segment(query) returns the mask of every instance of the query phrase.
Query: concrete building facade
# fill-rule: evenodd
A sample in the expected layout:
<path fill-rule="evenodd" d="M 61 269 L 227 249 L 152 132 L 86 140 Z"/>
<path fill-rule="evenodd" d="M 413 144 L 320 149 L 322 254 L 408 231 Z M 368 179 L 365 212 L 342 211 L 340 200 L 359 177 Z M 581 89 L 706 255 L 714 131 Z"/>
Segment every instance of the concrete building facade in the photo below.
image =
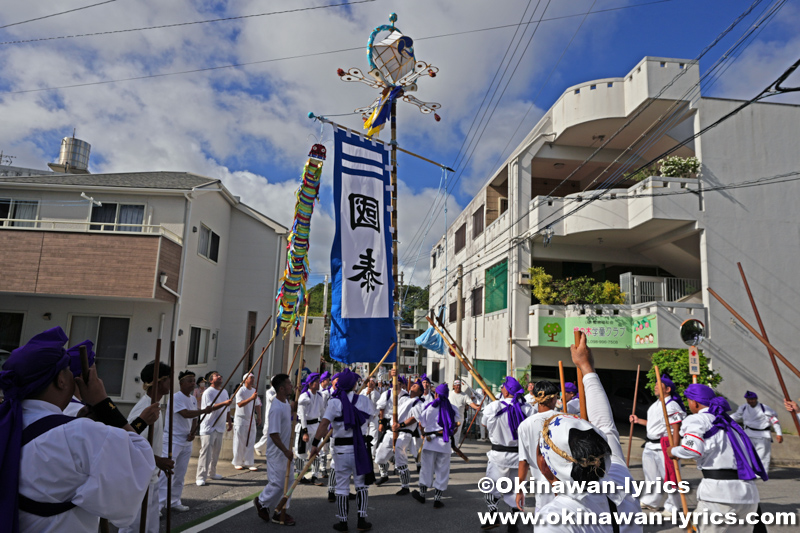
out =
<path fill-rule="evenodd" d="M 762 102 L 753 104 L 677 150 L 673 155 L 700 159 L 699 175 L 682 178 L 649 177 L 637 182 L 625 173 L 640 167 L 737 108 L 742 102 L 700 96 L 698 64 L 688 60 L 646 57 L 623 77 L 594 80 L 568 88 L 450 226 L 431 252 L 430 297 L 431 311 L 446 305 L 448 330 L 455 332 L 456 266 L 463 265 L 464 312 L 461 344 L 480 372 L 497 387 L 502 376 L 512 373 L 553 379 L 559 359 L 571 367 L 568 350 L 574 328 L 587 330 L 606 389 L 622 403 L 632 391 L 636 365 L 649 370 L 651 353 L 664 348 L 686 348 L 677 333 L 682 322 L 693 317 L 705 323 L 708 337 L 700 347 L 724 380 L 718 389 L 737 405 L 746 390 L 755 390 L 763 401 L 779 410 L 784 427 L 792 427 L 765 348 L 705 290 L 712 287 L 747 318 L 755 320 L 736 265 L 741 261 L 773 344 L 789 355 L 797 352 L 800 316 L 796 301 L 800 295 L 795 268 L 800 230 L 794 198 L 800 191 L 799 182 L 773 178 L 800 170 L 800 106 Z M 528 279 L 530 267 L 537 265 L 556 278 L 588 276 L 621 284 L 628 297 L 624 305 L 542 306 L 532 295 Z M 457 372 L 453 358 L 430 353 L 427 372 L 435 365 L 443 367 L 448 380 Z M 792 393 L 800 396 L 800 382 L 787 370 L 783 371 Z M 567 369 L 567 379 L 574 379 L 574 369 Z"/>

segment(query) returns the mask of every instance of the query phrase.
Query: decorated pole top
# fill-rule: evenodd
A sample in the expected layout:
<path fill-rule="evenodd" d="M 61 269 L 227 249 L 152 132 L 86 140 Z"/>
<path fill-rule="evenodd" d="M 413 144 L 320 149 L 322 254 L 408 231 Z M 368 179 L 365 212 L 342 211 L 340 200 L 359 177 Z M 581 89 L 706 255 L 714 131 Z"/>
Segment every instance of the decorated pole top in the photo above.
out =
<path fill-rule="evenodd" d="M 351 68 L 346 71 L 340 68 L 336 71 L 341 80 L 348 82 L 360 82 L 382 91 L 369 107 L 356 109 L 355 113 L 361 113 L 370 136 L 378 133 L 386 122 L 392 102 L 399 98 L 418 107 L 423 114 L 433 114 L 437 122 L 441 118 L 434 112 L 442 107 L 434 102 L 424 102 L 407 93 L 418 90 L 416 80 L 423 76 L 435 77 L 439 69 L 422 61 L 417 61 L 412 38 L 404 34 L 395 25 L 398 16 L 393 12 L 389 19 L 391 24 L 380 25 L 371 32 L 367 45 L 367 59 L 369 67 L 368 75 L 364 75 L 359 68 Z"/>

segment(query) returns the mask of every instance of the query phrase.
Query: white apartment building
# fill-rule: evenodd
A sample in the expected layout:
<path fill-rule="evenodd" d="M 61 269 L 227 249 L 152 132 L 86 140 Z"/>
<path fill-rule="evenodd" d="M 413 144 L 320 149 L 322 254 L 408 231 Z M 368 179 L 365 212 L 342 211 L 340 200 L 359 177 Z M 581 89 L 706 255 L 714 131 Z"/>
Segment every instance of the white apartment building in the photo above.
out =
<path fill-rule="evenodd" d="M 285 264 L 287 228 L 241 202 L 216 179 L 182 172 L 140 172 L 105 174 L 26 173 L 15 170 L 0 179 L 0 349 L 10 351 L 45 329 L 61 325 L 73 344 L 87 338 L 95 342 L 98 371 L 111 397 L 123 404 L 133 404 L 143 392 L 139 377 L 140 369 L 154 358 L 158 335 L 162 329 L 162 360 L 168 361 L 170 342 L 174 339 L 176 370 L 191 369 L 199 376 L 216 369 L 227 377 L 269 315 L 274 316 L 244 361 L 255 361 L 270 338 L 275 322 L 275 297 Z M 290 344 L 281 335 L 265 354 L 263 376 L 282 371 Z M 322 319 L 307 350 L 307 360 L 320 359 Z M 240 367 L 232 378 L 230 388 L 237 384 L 245 370 Z"/>
<path fill-rule="evenodd" d="M 626 180 L 615 182 L 598 201 L 585 201 L 631 157 L 634 170 L 740 106 L 740 101 L 686 95 L 699 79 L 699 65 L 689 60 L 646 57 L 623 77 L 594 80 L 568 88 L 454 221 L 431 253 L 430 307 L 448 306 L 448 330 L 456 334 L 456 266 L 463 265 L 464 312 L 461 345 L 478 370 L 497 388 L 501 378 L 514 371 L 519 376 L 531 365 L 532 377 L 557 379 L 558 360 L 564 360 L 568 380 L 576 379 L 568 351 L 574 327 L 588 327 L 598 370 L 611 399 L 629 413 L 636 366 L 649 370 L 651 353 L 664 348 L 686 348 L 678 335 L 680 323 L 691 317 L 705 322 L 708 337 L 700 347 L 724 380 L 718 389 L 737 405 L 747 389 L 778 410 L 785 427 L 792 427 L 764 347 L 705 290 L 712 287 L 747 319 L 755 319 L 736 264 L 742 262 L 772 343 L 790 359 L 800 348 L 800 287 L 796 271 L 800 230 L 796 201 L 800 188 L 798 181 L 738 188 L 724 188 L 735 184 L 800 170 L 800 106 L 757 102 L 678 150 L 674 156 L 696 156 L 702 164 L 697 179 L 653 177 L 637 182 Z M 535 303 L 527 278 L 530 266 L 541 266 L 556 279 L 588 275 L 622 284 L 629 297 L 625 306 L 546 306 Z M 427 371 L 449 381 L 456 370 L 455 358 L 429 353 Z M 800 380 L 784 369 L 791 394 L 800 396 Z M 595 150 L 630 120 L 622 132 L 586 163 Z M 654 133 L 664 116 L 675 117 L 666 129 Z M 582 210 L 561 218 L 583 204 Z"/>

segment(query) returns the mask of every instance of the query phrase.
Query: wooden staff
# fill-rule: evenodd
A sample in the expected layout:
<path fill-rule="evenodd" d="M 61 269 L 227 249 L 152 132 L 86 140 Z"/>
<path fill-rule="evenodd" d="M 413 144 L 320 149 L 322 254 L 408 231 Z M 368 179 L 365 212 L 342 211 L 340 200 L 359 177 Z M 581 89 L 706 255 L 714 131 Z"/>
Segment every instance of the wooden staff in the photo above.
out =
<path fill-rule="evenodd" d="M 248 431 L 246 441 L 246 446 L 249 446 L 249 439 L 251 432 L 255 410 L 255 404 L 252 410 L 250 419 L 248 427 Z M 260 381 L 261 372 L 263 363 L 263 357 L 259 363 L 259 368 L 255 385 L 256 393 L 258 390 L 258 385 Z"/>
<path fill-rule="evenodd" d="M 303 322 L 303 327 L 300 345 L 300 357 L 297 375 L 294 407 L 292 410 L 292 418 L 289 448 L 292 451 L 295 438 L 295 425 L 294 421 L 297 416 L 301 386 L 301 378 L 304 361 L 305 344 L 309 305 L 309 299 L 307 294 L 305 300 L 305 306 Z M 288 460 L 284 486 L 284 492 L 288 491 L 291 474 L 291 467 L 294 456 Z M 280 516 L 280 522 L 285 524 L 286 518 L 286 511 L 283 509 Z M 295 361 L 293 360 L 288 370 L 287 374 L 291 377 L 291 370 Z M 307 462 L 311 463 L 311 459 Z"/>
<path fill-rule="evenodd" d="M 160 323 L 155 352 L 153 381 L 151 387 L 153 387 L 153 393 L 151 397 L 151 405 L 158 402 L 158 398 L 160 361 L 160 357 L 163 328 L 165 315 L 162 312 Z M 149 488 L 147 489 L 143 500 L 140 515 L 140 533 L 145 533 L 146 529 Z M 148 430 L 148 442 L 152 449 L 154 434 L 152 424 Z"/>
<path fill-rule="evenodd" d="M 169 399 L 168 411 L 170 415 L 168 427 L 168 458 L 172 460 L 173 432 L 174 406 L 174 392 L 172 392 Z M 172 480 L 173 472 L 167 472 L 167 498 L 166 521 L 166 532 L 170 533 L 171 529 L 171 512 Z M 170 388 L 174 388 L 174 350 L 175 344 L 173 339 L 170 344 Z"/>
<path fill-rule="evenodd" d="M 665 398 L 661 376 L 658 366 L 654 365 L 656 377 L 656 383 L 659 384 L 659 394 L 664 420 L 667 428 L 667 432 L 671 447 L 678 447 L 677 436 L 674 430 L 675 430 L 670 423 L 667 412 Z M 680 465 L 678 459 L 673 459 L 673 465 L 675 470 L 678 486 L 682 481 L 680 471 Z M 682 493 L 680 495 L 684 515 L 688 515 L 688 505 L 686 495 Z M 687 528 L 687 532 L 692 532 L 694 527 L 690 525 Z"/>
<path fill-rule="evenodd" d="M 586 403 L 585 393 L 583 381 L 583 375 L 582 371 L 578 366 L 577 371 L 577 376 L 579 396 L 580 412 L 580 418 L 588 421 L 588 411 Z M 581 331 L 574 330 L 574 339 L 576 348 L 580 344 L 581 336 L 584 335 Z M 563 407 L 566 413 L 566 406 Z M 588 345 L 588 337 L 586 341 Z"/>
<path fill-rule="evenodd" d="M 479 413 L 482 406 L 486 399 L 486 396 L 484 396 L 475 414 L 472 419 L 470 424 L 467 429 L 466 432 L 463 433 L 462 438 L 459 444 L 459 449 L 463 444 L 464 440 L 465 440 L 467 435 L 476 419 Z"/>
<path fill-rule="evenodd" d="M 272 316 L 270 315 L 256 336 L 250 344 L 246 349 L 243 355 L 240 360 L 230 373 L 229 376 L 224 383 L 217 393 L 214 399 L 211 403 L 211 405 L 215 405 L 221 393 L 225 388 L 229 382 L 231 378 L 236 371 L 243 362 L 245 358 L 249 354 L 250 350 L 263 331 L 271 320 Z M 200 417 L 200 422 L 202 422 L 206 415 L 205 414 Z M 275 336 L 273 333 L 273 340 Z"/>
<path fill-rule="evenodd" d="M 279 512 L 283 513 L 283 509 L 302 478 L 306 475 L 312 464 L 317 454 L 314 454 L 309 456 L 305 466 L 293 483 L 289 489 L 285 491 L 284 495 L 279 502 L 274 512 Z M 371 378 L 380 367 L 388 356 L 394 349 L 397 343 L 393 343 L 389 348 L 381 360 L 362 383 L 355 395 L 358 396 Z M 325 437 L 316 449 L 321 450 L 330 439 L 333 432 L 331 428 Z"/>
<path fill-rule="evenodd" d="M 250 368 L 245 375 L 252 373 L 256 365 L 258 365 L 276 337 L 277 327 L 275 332 L 266 346 L 262 350 L 259 356 Z M 243 379 L 237 386 L 230 397 L 231 399 L 235 398 L 237 391 L 243 386 L 246 379 Z M 219 412 L 216 417 L 212 422 L 211 426 L 215 425 L 226 409 L 219 409 Z M 214 403 L 210 404 L 214 406 Z M 219 396 L 219 392 L 217 396 Z"/>
<path fill-rule="evenodd" d="M 640 374 L 640 365 L 637 365 L 637 371 L 636 378 L 633 401 L 632 416 L 633 414 L 635 417 L 638 392 L 638 386 Z M 631 422 L 630 426 L 628 447 L 626 461 L 626 466 L 629 466 L 630 460 L 632 441 L 634 428 L 634 424 L 635 423 Z"/>
<path fill-rule="evenodd" d="M 566 399 L 565 380 L 563 362 L 559 359 L 559 372 L 561 391 L 562 409 L 565 414 L 567 412 L 566 403 Z"/>
<path fill-rule="evenodd" d="M 761 335 L 728 304 L 712 289 L 708 288 L 709 293 L 713 296 L 740 322 L 766 347 L 786 365 L 796 375 L 800 378 L 800 371 L 789 361 L 766 339 Z"/>
<path fill-rule="evenodd" d="M 81 376 L 85 384 L 88 384 L 90 367 L 88 357 L 88 351 L 85 345 L 81 345 L 79 348 L 79 355 L 81 366 Z M 107 518 L 100 518 L 99 525 L 99 529 L 101 533 L 107 533 L 109 530 L 109 523 Z"/>
<path fill-rule="evenodd" d="M 442 330 L 446 331 L 444 325 L 440 323 L 441 328 L 440 330 L 430 317 L 426 317 L 431 326 L 437 331 L 448 347 L 454 353 L 461 363 L 468 371 L 475 380 L 479 384 L 491 401 L 496 401 L 496 398 L 479 373 L 466 360 L 458 346 L 450 342 L 446 336 L 442 332 Z"/>
<path fill-rule="evenodd" d="M 737 263 L 745 288 L 749 298 L 762 335 L 764 339 L 768 340 L 767 334 L 759 312 L 751 291 L 743 269 L 741 263 Z M 774 354 L 768 350 L 769 355 L 774 369 L 786 402 L 791 400 L 781 372 Z M 797 413 L 791 409 L 792 419 L 800 436 L 800 422 L 797 417 Z"/>

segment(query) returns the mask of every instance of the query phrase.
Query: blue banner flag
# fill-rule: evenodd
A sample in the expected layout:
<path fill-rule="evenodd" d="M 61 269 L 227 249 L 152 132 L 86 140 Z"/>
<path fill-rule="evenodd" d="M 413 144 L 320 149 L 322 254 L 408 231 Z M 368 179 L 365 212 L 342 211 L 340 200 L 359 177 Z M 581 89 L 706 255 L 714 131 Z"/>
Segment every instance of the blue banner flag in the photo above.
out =
<path fill-rule="evenodd" d="M 334 187 L 334 205 L 335 233 L 331 255 L 331 270 L 333 278 L 330 335 L 330 357 L 343 363 L 366 362 L 378 362 L 397 337 L 393 317 L 394 293 L 392 242 L 394 229 L 391 225 L 391 168 L 389 146 L 373 141 L 349 130 L 337 128 L 335 132 Z M 394 363 L 395 357 L 393 352 L 385 361 Z"/>

